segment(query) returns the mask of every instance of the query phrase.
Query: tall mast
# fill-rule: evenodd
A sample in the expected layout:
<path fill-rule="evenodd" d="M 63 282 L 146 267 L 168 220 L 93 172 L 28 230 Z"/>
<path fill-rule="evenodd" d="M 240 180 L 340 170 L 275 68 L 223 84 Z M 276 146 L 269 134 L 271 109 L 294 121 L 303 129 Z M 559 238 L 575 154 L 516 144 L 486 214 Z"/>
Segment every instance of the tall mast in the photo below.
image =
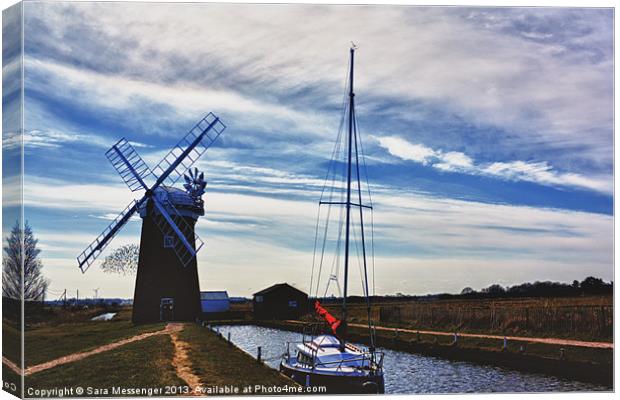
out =
<path fill-rule="evenodd" d="M 349 94 L 348 137 L 348 164 L 347 187 L 346 214 L 346 229 L 345 246 L 344 269 L 344 287 L 343 300 L 342 319 L 345 329 L 343 333 L 343 340 L 341 344 L 342 348 L 346 339 L 347 330 L 347 309 L 348 277 L 350 234 L 351 195 L 352 156 L 353 123 L 354 97 L 354 53 L 355 49 L 351 46 L 350 53 Z"/>

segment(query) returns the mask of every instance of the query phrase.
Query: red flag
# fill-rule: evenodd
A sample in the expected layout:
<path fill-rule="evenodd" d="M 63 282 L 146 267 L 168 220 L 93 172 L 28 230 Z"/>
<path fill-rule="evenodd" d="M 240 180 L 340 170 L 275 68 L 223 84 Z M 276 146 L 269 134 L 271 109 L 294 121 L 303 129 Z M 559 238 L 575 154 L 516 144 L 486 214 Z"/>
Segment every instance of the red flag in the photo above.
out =
<path fill-rule="evenodd" d="M 319 316 L 323 317 L 330 327 L 334 334 L 338 336 L 338 332 L 337 331 L 341 324 L 341 321 L 336 318 L 332 315 L 324 308 L 323 308 L 318 300 L 315 303 L 315 310 Z"/>

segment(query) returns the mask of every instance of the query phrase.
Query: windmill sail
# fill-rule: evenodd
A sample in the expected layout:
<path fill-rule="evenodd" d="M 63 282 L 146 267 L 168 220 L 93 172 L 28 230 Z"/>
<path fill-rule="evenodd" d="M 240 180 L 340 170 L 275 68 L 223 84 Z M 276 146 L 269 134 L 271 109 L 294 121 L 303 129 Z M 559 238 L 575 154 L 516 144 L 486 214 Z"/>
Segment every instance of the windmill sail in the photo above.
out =
<path fill-rule="evenodd" d="M 210 113 L 193 127 L 153 169 L 153 173 L 157 176 L 160 176 L 156 184 L 164 183 L 168 186 L 173 186 L 197 160 L 208 149 L 224 130 L 226 127 L 214 114 Z"/>
<path fill-rule="evenodd" d="M 158 209 L 159 214 L 155 213 L 153 216 L 155 223 L 164 236 L 170 236 L 174 238 L 172 245 L 173 250 L 181 262 L 184 267 L 193 259 L 204 243 L 195 232 L 193 237 L 187 237 L 185 233 L 193 231 L 192 230 L 177 209 L 169 202 L 164 206 L 153 196 L 153 204 Z"/>
<path fill-rule="evenodd" d="M 156 189 L 165 183 L 171 187 L 197 160 L 208 149 L 224 130 L 226 127 L 214 114 L 210 113 L 199 121 L 174 147 L 154 169 L 150 170 L 131 144 L 124 138 L 119 141 L 106 152 L 106 156 L 120 175 L 123 180 L 132 191 L 136 191 L 141 188 L 145 189 L 145 193 L 139 201 L 133 201 L 77 258 L 80 269 L 85 272 L 92 263 L 97 258 L 120 229 L 128 222 L 131 217 L 147 200 L 151 199 L 159 212 L 154 216 L 156 224 L 164 236 L 171 236 L 175 238 L 173 248 L 181 263 L 185 266 L 195 257 L 196 253 L 203 245 L 202 241 L 197 235 L 187 238 L 185 232 L 194 231 L 188 228 L 188 224 L 169 201 L 165 207 L 159 202 L 154 194 Z M 145 179 L 158 176 L 152 186 L 148 187 Z"/>
<path fill-rule="evenodd" d="M 105 153 L 110 162 L 133 193 L 140 189 L 147 189 L 145 179 L 152 175 L 152 172 L 133 147 L 124 137 Z"/>
<path fill-rule="evenodd" d="M 85 272 L 99 255 L 104 250 L 111 240 L 118 232 L 130 219 L 137 210 L 141 202 L 132 201 L 104 230 L 77 258 L 80 269 Z"/>

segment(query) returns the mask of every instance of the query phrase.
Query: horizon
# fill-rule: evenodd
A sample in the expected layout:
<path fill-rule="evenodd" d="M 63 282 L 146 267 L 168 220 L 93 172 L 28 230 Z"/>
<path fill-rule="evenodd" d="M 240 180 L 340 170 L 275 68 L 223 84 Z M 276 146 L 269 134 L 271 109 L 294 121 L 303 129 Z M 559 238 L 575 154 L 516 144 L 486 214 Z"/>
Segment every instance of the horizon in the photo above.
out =
<path fill-rule="evenodd" d="M 446 292 L 417 294 L 413 293 L 398 293 L 391 293 L 371 295 L 371 298 L 376 297 L 423 297 L 447 295 L 454 296 L 459 296 L 464 294 L 462 292 L 456 293 L 450 293 Z M 110 297 L 100 296 L 96 298 L 86 296 L 85 297 L 81 297 L 77 300 L 91 301 L 116 299 L 125 300 L 133 300 L 133 297 Z M 567 285 L 571 285 L 574 280 L 565 282 L 555 281 L 546 281 L 542 282 L 538 281 L 532 282 L 524 282 L 511 286 L 517 286 L 525 284 L 544 283 L 557 283 Z M 239 299 L 252 300 L 253 295 L 246 296 L 230 294 L 227 290 L 223 290 L 227 292 L 229 299 Z M 332 294 L 331 296 L 323 296 L 315 297 L 309 295 L 308 299 L 313 299 L 317 298 L 322 299 L 328 298 L 333 299 L 342 299 L 342 296 L 337 296 Z M 480 288 L 478 289 L 465 286 L 462 290 L 466 288 L 471 288 L 475 293 L 480 294 L 485 293 L 481 291 L 487 288 Z M 62 301 L 57 298 L 53 299 L 47 298 L 43 301 L 50 302 L 55 302 Z M 76 300 L 76 297 L 67 296 L 67 301 Z M 603 280 L 603 283 L 613 285 L 613 279 L 608 282 Z M 353 295 L 348 295 L 347 298 L 352 297 L 360 297 L 360 295 L 357 294 Z M 208 292 L 217 291 L 219 290 L 201 290 L 201 292 Z M 510 288 L 510 286 L 503 286 L 504 290 Z M 596 279 L 601 279 L 597 277 L 592 277 Z M 68 289 L 66 293 L 71 293 Z"/>
<path fill-rule="evenodd" d="M 202 117 L 212 110 L 229 127 L 196 164 L 206 177 L 205 214 L 195 226 L 205 245 L 197 256 L 201 291 L 226 290 L 240 298 L 277 282 L 286 282 L 309 293 L 316 214 L 323 181 L 338 128 L 350 37 L 356 38 L 356 102 L 374 205 L 376 293 L 418 292 L 447 293 L 496 284 L 511 286 L 525 282 L 579 280 L 592 276 L 613 281 L 613 9 L 282 5 L 91 3 L 24 3 L 25 43 L 25 213 L 42 250 L 43 274 L 51 280 L 50 293 L 72 288 L 89 293 L 98 286 L 103 296 L 133 298 L 134 277 L 104 274 L 95 263 L 85 275 L 79 271 L 75 258 L 132 199 L 132 194 L 105 158 L 104 151 L 125 136 L 151 168 Z M 133 218 L 98 260 L 120 245 L 139 242 L 140 218 Z M 18 73 L 9 65 L 4 67 L 4 74 Z M 5 150 L 17 144 L 5 139 Z M 4 220 L 4 232 L 15 222 Z"/>

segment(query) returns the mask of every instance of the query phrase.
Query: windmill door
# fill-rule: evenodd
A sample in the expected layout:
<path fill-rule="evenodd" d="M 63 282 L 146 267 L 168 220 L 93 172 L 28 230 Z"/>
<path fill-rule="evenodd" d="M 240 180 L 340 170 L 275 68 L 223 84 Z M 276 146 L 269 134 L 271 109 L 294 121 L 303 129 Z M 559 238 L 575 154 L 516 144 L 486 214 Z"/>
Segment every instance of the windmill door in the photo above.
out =
<path fill-rule="evenodd" d="M 160 320 L 163 321 L 170 321 L 174 320 L 174 299 L 172 298 L 162 298 L 160 304 Z"/>

